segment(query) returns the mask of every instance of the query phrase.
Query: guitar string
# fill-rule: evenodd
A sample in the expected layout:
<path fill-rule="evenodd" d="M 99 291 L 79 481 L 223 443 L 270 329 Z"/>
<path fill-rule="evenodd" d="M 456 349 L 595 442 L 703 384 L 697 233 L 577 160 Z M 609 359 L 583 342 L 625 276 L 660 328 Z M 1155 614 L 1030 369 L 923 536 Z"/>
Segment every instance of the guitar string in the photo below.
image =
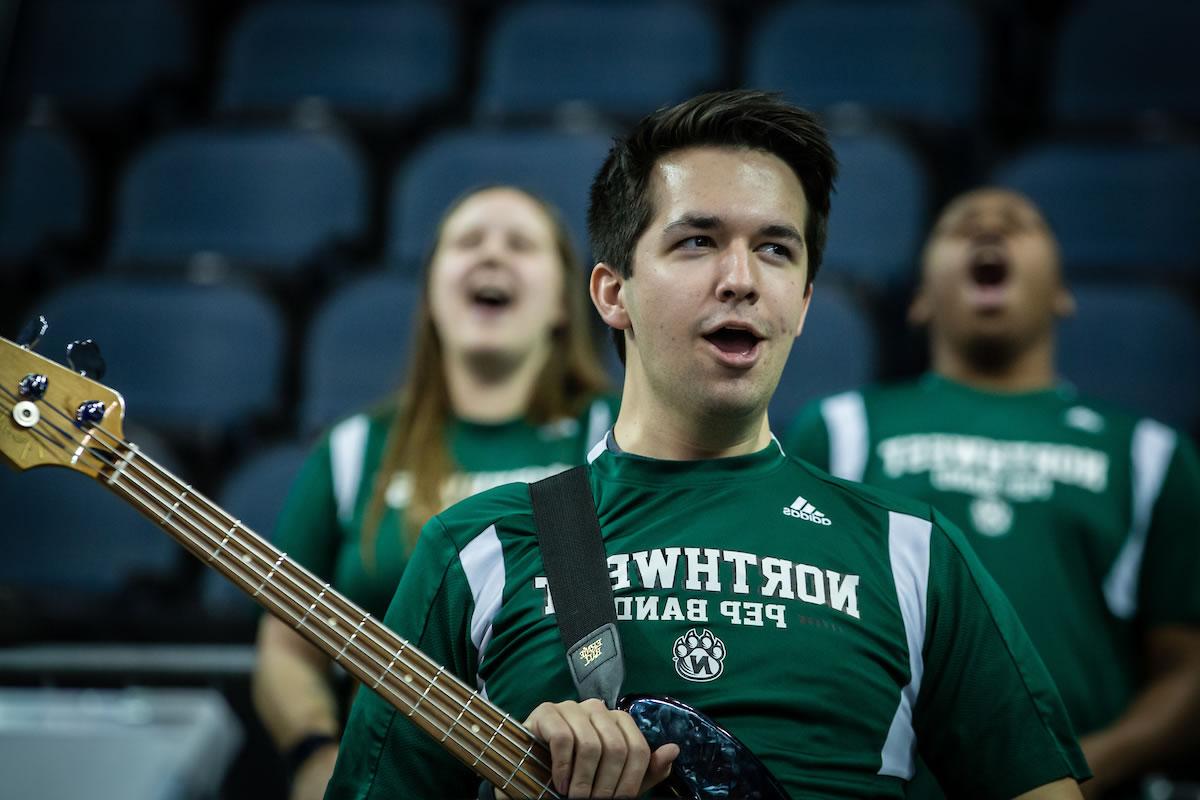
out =
<path fill-rule="evenodd" d="M 46 440 L 51 445 L 65 451 L 67 447 L 65 443 L 55 439 L 49 434 L 43 431 L 34 429 L 29 429 L 34 431 L 39 436 Z M 13 409 L 4 408 L 1 410 L 6 414 L 11 414 Z"/>
<path fill-rule="evenodd" d="M 207 524 L 217 529 L 216 522 L 208 512 L 198 507 L 190 501 L 173 493 L 169 486 L 164 485 L 159 479 L 130 460 L 128 456 L 124 457 L 114 448 L 97 440 L 97 444 L 103 446 L 109 455 L 124 462 L 126 466 L 130 466 L 147 476 L 171 497 L 179 497 L 180 501 L 185 504 Z M 510 781 L 519 773 L 524 773 L 524 777 L 532 779 L 537 787 L 543 792 L 550 791 L 550 787 L 543 783 L 535 776 L 531 775 L 522 768 L 522 764 L 526 761 L 530 761 L 548 771 L 549 767 L 527 748 L 522 748 L 521 744 L 515 741 L 505 732 L 502 737 L 511 745 L 519 751 L 523 751 L 526 757 L 517 764 L 517 771 L 510 777 Z M 536 739 L 508 716 L 504 715 L 498 724 L 481 717 L 478 711 L 469 708 L 470 701 L 478 696 L 468 688 L 464 686 L 464 690 L 469 693 L 470 698 L 467 702 L 467 706 L 463 707 L 464 714 L 459 714 L 459 720 L 468 710 L 476 720 L 492 727 L 497 734 L 501 734 L 500 727 L 507 720 L 536 743 Z M 143 459 L 165 474 L 169 474 L 149 458 L 123 440 L 113 435 L 100 425 L 90 427 L 90 430 L 102 433 L 108 438 L 129 448 L 132 455 L 136 453 Z M 430 690 L 435 689 L 452 702 L 462 706 L 462 702 L 452 695 L 442 687 L 435 684 L 440 671 L 430 678 L 428 674 L 420 674 L 422 670 L 410 670 L 430 683 Z M 257 567 L 239 560 L 234 560 L 230 566 L 231 570 L 240 570 L 243 566 L 248 569 L 255 578 L 264 578 L 263 573 L 258 571 Z M 152 496 L 154 500 L 165 508 L 169 505 L 159 496 L 155 494 L 144 484 L 130 477 L 131 482 L 141 490 Z M 304 604 L 288 591 L 273 585 L 272 589 L 296 605 L 301 609 L 305 608 Z M 67 436 L 74 442 L 84 448 L 84 452 L 99 461 L 102 466 L 115 467 L 114 463 L 106 461 L 84 447 L 84 443 Z M 369 639 L 385 653 L 391 653 L 391 647 L 382 644 L 369 632 L 364 632 L 363 639 Z M 332 606 L 327 602 L 322 603 L 329 608 L 346 623 L 352 626 L 355 625 L 353 619 L 345 616 L 340 609 Z M 252 548 L 239 541 L 238 544 L 250 555 L 255 556 L 266 564 L 271 565 L 273 561 L 263 557 L 260 553 L 252 552 Z M 392 693 L 401 702 L 412 707 L 414 712 L 420 712 L 419 704 L 427 698 L 423 697 L 417 704 L 413 704 L 392 689 Z M 373 653 L 355 644 L 355 649 L 362 650 L 365 655 L 373 661 L 377 667 L 383 666 L 383 662 L 377 659 Z M 443 715 L 450 719 L 455 720 L 452 712 L 437 704 L 431 704 Z M 464 731 L 470 731 L 470 728 L 462 728 L 457 721 L 453 721 L 448 732 L 448 738 L 454 738 L 458 744 L 463 743 L 449 733 L 457 726 Z M 318 636 L 327 644 L 333 646 L 337 643 L 332 643 L 319 631 L 310 627 L 310 629 L 314 635 Z M 168 524 L 185 536 L 192 537 L 168 519 L 163 519 L 164 524 Z M 56 407 L 47 404 L 53 411 L 74 424 L 73 420 Z M 293 583 L 303 592 L 308 590 L 284 573 L 283 577 Z M 441 729 L 438 723 L 423 713 L 421 713 L 422 718 L 431 724 Z M 240 574 L 235 576 L 239 580 L 244 581 L 248 587 L 253 584 Z M 215 541 L 215 537 L 205 534 L 201 529 L 201 534 L 210 541 Z M 12 398 L 12 394 L 6 389 L 0 386 L 0 391 Z M 514 761 L 506 755 L 501 754 L 510 766 Z M 46 421 L 53 427 L 65 436 L 67 435 L 63 430 Z M 262 583 L 264 588 L 271 576 L 267 575 Z M 472 732 L 475 739 L 482 741 L 483 737 Z M 383 668 L 383 674 L 390 674 L 390 667 Z M 365 673 L 369 671 L 359 661 L 358 663 Z M 408 644 L 405 640 L 400 640 L 402 647 Z M 125 470 L 119 470 L 117 474 L 123 476 Z M 490 740 L 483 746 L 491 748 Z M 200 500 L 207 500 L 201 495 L 196 495 Z M 311 576 L 314 582 L 319 584 L 319 580 Z M 408 686 L 413 692 L 417 691 L 414 687 Z M 290 616 L 296 612 L 288 611 Z M 493 770 L 498 774 L 500 770 Z M 218 529 L 223 533 L 224 529 Z M 293 562 L 294 566 L 300 566 Z M 313 596 L 309 591 L 309 597 Z M 320 600 L 320 594 L 316 598 Z M 352 644 L 352 640 L 346 644 Z M 427 689 L 426 695 L 430 694 Z M 494 735 L 492 739 L 498 738 Z M 430 662 L 430 666 L 435 666 Z M 503 714 L 498 709 L 498 713 Z M 533 756 L 531 760 L 528 756 Z M 230 538 L 236 538 L 231 535 Z"/>
<path fill-rule="evenodd" d="M 39 429 L 36 424 L 31 428 L 27 428 L 61 449 L 66 450 L 67 448 L 64 442 L 54 440 L 51 435 Z M 3 410 L 6 415 L 11 415 L 15 409 L 15 405 L 20 402 L 19 397 L 3 386 L 0 386 L 0 390 L 6 396 L 13 401 L 14 407 L 10 408 L 4 408 Z M 73 435 L 69 433 L 47 418 L 45 421 L 48 427 L 55 431 L 64 439 L 73 441 Z M 42 421 L 40 417 L 38 421 Z"/>

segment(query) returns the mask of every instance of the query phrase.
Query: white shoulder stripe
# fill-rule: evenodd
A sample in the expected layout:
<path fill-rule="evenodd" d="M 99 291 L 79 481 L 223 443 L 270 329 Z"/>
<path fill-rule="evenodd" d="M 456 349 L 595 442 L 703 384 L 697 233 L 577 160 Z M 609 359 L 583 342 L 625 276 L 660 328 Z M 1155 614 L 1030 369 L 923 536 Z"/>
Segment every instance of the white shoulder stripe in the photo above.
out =
<path fill-rule="evenodd" d="M 878 774 L 911 779 L 915 770 L 916 735 L 913 726 L 913 715 L 923 676 L 923 649 L 925 638 L 928 582 L 932 523 L 926 519 L 889 511 L 889 554 L 898 602 L 905 629 L 910 665 L 910 681 L 901 691 L 899 702 L 881 752 L 881 767 Z"/>
<path fill-rule="evenodd" d="M 1135 427 L 1131 440 L 1132 516 L 1129 534 L 1103 585 L 1106 601 L 1113 615 L 1127 620 L 1136 613 L 1138 583 L 1146 539 L 1155 504 L 1160 493 L 1176 444 L 1176 435 L 1170 428 L 1153 420 L 1142 418 Z"/>
<path fill-rule="evenodd" d="M 590 464 L 595 461 L 598 457 L 606 451 L 608 447 L 608 440 L 611 433 L 607 431 L 604 436 L 593 446 L 587 457 L 587 463 Z"/>
<path fill-rule="evenodd" d="M 830 451 L 829 455 L 830 473 L 838 477 L 861 482 L 864 476 L 868 457 L 868 424 L 865 406 L 861 392 L 851 391 L 829 397 L 821 402 L 820 410 L 828 431 Z"/>
<path fill-rule="evenodd" d="M 485 651 L 492 635 L 493 621 L 501 605 L 506 575 L 502 549 L 494 523 L 472 539 L 460 553 L 460 562 L 471 590 L 474 604 L 470 627 L 471 640 L 478 654 L 477 666 L 482 663 Z M 479 678 L 479 688 L 484 689 L 482 678 Z"/>
<path fill-rule="evenodd" d="M 331 475 L 338 516 L 342 522 L 348 523 L 352 520 L 362 474 L 369 423 L 366 414 L 360 414 L 338 423 L 330 432 L 330 441 Z"/>

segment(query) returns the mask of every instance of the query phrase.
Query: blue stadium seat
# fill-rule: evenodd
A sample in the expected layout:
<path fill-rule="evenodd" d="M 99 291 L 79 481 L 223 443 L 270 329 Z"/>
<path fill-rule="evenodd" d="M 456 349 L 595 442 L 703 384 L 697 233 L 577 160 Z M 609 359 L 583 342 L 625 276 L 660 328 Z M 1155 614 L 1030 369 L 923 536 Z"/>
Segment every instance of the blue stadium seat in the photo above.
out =
<path fill-rule="evenodd" d="M 915 272 L 914 263 L 925 229 L 928 204 L 928 179 L 922 164 L 903 142 L 880 133 L 855 136 L 835 135 L 832 140 L 840 165 L 836 191 L 833 196 L 825 261 L 829 275 L 841 275 L 885 289 L 894 288 L 910 280 Z"/>
<path fill-rule="evenodd" d="M 285 130 L 224 131 L 210 130 L 175 134 L 152 145 L 136 158 L 122 182 L 111 261 L 117 265 L 180 267 L 197 254 L 212 252 L 240 266 L 281 274 L 293 269 L 325 247 L 362 236 L 367 210 L 364 172 L 354 152 L 338 139 L 316 134 Z"/>
<path fill-rule="evenodd" d="M 1064 377 L 1074 383 L 1084 395 L 1094 396 L 1195 433 L 1200 419 L 1200 316 L 1183 298 L 1163 288 L 1139 286 L 1089 286 L 1076 289 L 1077 315 L 1061 324 L 1059 335 L 1059 366 Z"/>
<path fill-rule="evenodd" d="M 1096 0 L 1078 4 L 1062 25 L 1053 77 L 1052 113 L 1057 121 L 1070 124 L 1127 123 L 1144 112 L 1160 112 L 1195 120 L 1200 119 L 1200 93 L 1196 89 L 1196 76 L 1200 74 L 1200 48 L 1196 47 L 1196 35 L 1200 28 L 1200 5 L 1191 0 L 1158 0 L 1148 3 L 1125 0 Z"/>
<path fill-rule="evenodd" d="M 320 98 L 335 110 L 364 115 L 395 116 L 410 113 L 451 94 L 455 87 L 458 48 L 454 25 L 442 6 L 411 3 L 274 2 L 251 7 L 232 32 L 226 52 L 218 107 L 225 112 L 286 112 L 302 99 Z"/>
<path fill-rule="evenodd" d="M 311 433 L 341 417 L 383 400 L 399 387 L 409 354 L 411 334 L 415 324 L 415 313 L 420 303 L 421 287 L 416 282 L 392 275 L 368 277 L 347 287 L 330 299 L 317 313 L 311 325 L 303 359 L 303 377 L 304 391 L 300 414 L 302 429 Z"/>
<path fill-rule="evenodd" d="M 1042 208 L 1059 239 L 1069 276 L 1075 277 L 1119 274 L 1143 279 L 1147 274 L 1161 276 L 1200 276 L 1200 148 L 1151 148 L 1049 145 L 1032 150 L 1004 166 L 994 175 L 997 183 L 1022 191 Z"/>
<path fill-rule="evenodd" d="M 561 210 L 582 256 L 586 251 L 586 207 L 591 181 L 607 153 L 612 141 L 601 135 L 578 135 L 544 131 L 461 131 L 441 135 L 412 155 L 393 177 L 386 254 L 390 261 L 409 270 L 419 263 L 433 243 L 437 222 L 449 204 L 469 189 L 496 183 L 513 184 L 536 192 Z"/>
<path fill-rule="evenodd" d="M 625 0 L 605 0 L 601 2 L 533 2 L 519 5 L 499 15 L 484 55 L 483 80 L 476 107 L 483 116 L 516 117 L 550 114 L 568 103 L 581 103 L 598 111 L 627 118 L 636 117 L 685 98 L 701 90 L 716 88 L 721 76 L 721 44 L 717 29 L 705 12 L 693 4 L 678 2 L 642 3 Z"/>
<path fill-rule="evenodd" d="M 128 504 L 91 478 L 55 466 L 19 474 L 6 470 L 0 477 L 0 508 L 5 509 L 5 557 L 0 560 L 0 586 L 18 587 L 35 595 L 52 597 L 59 592 L 103 593 L 117 591 L 133 574 L 165 574 L 183 551 L 176 542 Z M 178 474 L 171 454 L 159 445 L 152 455 L 154 460 Z M 134 440 L 143 443 L 143 435 Z"/>
<path fill-rule="evenodd" d="M 88 198 L 88 177 L 79 155 L 63 135 L 49 129 L 23 128 L 5 136 L 0 154 L 0 263 L 10 264 L 30 260 L 50 238 L 80 236 L 84 231 Z"/>
<path fill-rule="evenodd" d="M 282 444 L 255 453 L 238 465 L 225 481 L 215 500 L 220 506 L 250 529 L 264 538 L 271 539 L 276 521 L 292 483 L 307 453 L 307 448 L 297 444 Z M 221 574 L 213 570 L 208 570 L 202 583 L 202 595 L 205 606 L 213 612 L 222 615 L 248 615 L 255 606 L 253 601 Z"/>
<path fill-rule="evenodd" d="M 863 385 L 875 379 L 877 367 L 877 345 L 872 322 L 869 317 L 848 293 L 836 286 L 818 281 L 808 317 L 801 335 L 796 341 L 769 409 L 769 417 L 774 430 L 781 433 L 786 430 L 792 419 L 804 404 L 819 397 Z"/>
<path fill-rule="evenodd" d="M 969 12 L 957 4 L 934 2 L 875 3 L 852 0 L 816 0 L 783 5 L 762 16 L 749 36 L 745 77 L 747 86 L 784 92 L 789 99 L 819 111 L 844 103 L 858 104 L 871 111 L 900 119 L 949 127 L 964 127 L 975 120 L 980 109 L 984 62 L 980 30 Z"/>
<path fill-rule="evenodd" d="M 46 315 L 51 327 L 38 350 L 49 358 L 65 360 L 65 344 L 75 339 L 94 338 L 109 365 L 103 382 L 124 395 L 128 419 L 160 430 L 200 435 L 219 434 L 257 414 L 276 409 L 282 360 L 283 324 L 275 308 L 253 292 L 229 286 L 205 286 L 112 279 L 97 279 L 70 285 L 47 296 L 31 310 Z"/>
<path fill-rule="evenodd" d="M 44 97 L 68 109 L 89 112 L 115 112 L 132 107 L 143 93 L 160 81 L 183 77 L 191 66 L 193 43 L 187 16 L 179 3 L 160 0 L 40 0 L 22 5 L 14 38 L 13 65 L 5 96 L 9 110 L 25 111 L 32 99 Z"/>

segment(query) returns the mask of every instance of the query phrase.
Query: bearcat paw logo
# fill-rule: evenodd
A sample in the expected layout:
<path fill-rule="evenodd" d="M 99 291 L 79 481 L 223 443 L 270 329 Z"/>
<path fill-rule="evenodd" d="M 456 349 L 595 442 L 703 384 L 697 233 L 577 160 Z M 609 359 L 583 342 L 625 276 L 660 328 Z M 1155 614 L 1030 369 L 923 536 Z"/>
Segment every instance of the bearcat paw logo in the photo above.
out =
<path fill-rule="evenodd" d="M 723 661 L 726 655 L 724 642 L 707 629 L 697 632 L 694 628 L 675 640 L 673 651 L 673 659 L 677 673 L 685 679 L 696 682 L 707 682 L 718 678 L 723 672 Z"/>

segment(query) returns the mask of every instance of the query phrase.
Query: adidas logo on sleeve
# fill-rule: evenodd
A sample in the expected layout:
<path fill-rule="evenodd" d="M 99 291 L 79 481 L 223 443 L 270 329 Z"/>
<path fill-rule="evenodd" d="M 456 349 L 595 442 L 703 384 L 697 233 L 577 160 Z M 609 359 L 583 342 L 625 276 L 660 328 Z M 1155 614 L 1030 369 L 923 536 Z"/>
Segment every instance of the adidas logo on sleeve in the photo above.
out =
<path fill-rule="evenodd" d="M 797 496 L 794 502 L 789 506 L 783 508 L 784 515 L 804 520 L 825 526 L 831 525 L 831 520 L 818 510 L 802 496 Z"/>

